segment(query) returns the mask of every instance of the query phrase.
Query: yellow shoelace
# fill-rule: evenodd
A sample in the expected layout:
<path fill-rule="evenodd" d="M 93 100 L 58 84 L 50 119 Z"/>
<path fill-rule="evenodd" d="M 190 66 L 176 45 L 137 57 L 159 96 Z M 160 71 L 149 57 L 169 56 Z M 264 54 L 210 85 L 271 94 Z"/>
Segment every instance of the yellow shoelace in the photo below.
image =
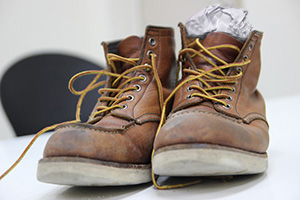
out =
<path fill-rule="evenodd" d="M 241 62 L 235 63 L 228 63 L 211 53 L 210 50 L 217 49 L 226 48 L 230 48 L 240 52 L 239 48 L 233 45 L 219 45 L 207 48 L 203 47 L 198 38 L 197 39 L 179 52 L 178 59 L 178 66 L 180 66 L 180 62 L 183 62 L 182 57 L 184 54 L 189 57 L 192 58 L 196 56 L 199 56 L 209 63 L 213 68 L 207 71 L 201 69 L 193 70 L 187 68 L 183 69 L 183 73 L 189 74 L 188 78 L 178 84 L 172 92 L 166 99 L 163 105 L 162 109 L 161 120 L 156 133 L 156 137 L 166 120 L 166 107 L 168 103 L 179 89 L 185 84 L 191 81 L 196 80 L 202 82 L 203 88 L 196 85 L 190 86 L 190 89 L 194 89 L 196 91 L 190 95 L 191 98 L 197 96 L 210 101 L 222 104 L 225 106 L 229 106 L 221 99 L 229 98 L 228 95 L 219 93 L 218 91 L 223 90 L 229 90 L 231 91 L 235 89 L 230 85 L 237 83 L 243 74 L 240 69 L 236 75 L 226 75 L 223 70 L 225 69 L 229 69 L 233 67 L 240 67 L 245 66 L 251 62 L 249 59 Z M 158 177 L 152 172 L 152 180 L 155 187 L 159 189 L 170 189 L 177 188 L 199 183 L 201 180 L 181 184 L 171 185 L 158 185 L 157 181 Z M 219 66 L 210 60 L 204 53 L 210 57 L 223 64 Z M 152 155 L 152 161 L 155 152 L 153 148 Z M 222 75 L 217 75 L 215 72 L 218 72 Z M 199 48 L 201 50 L 194 50 Z"/>
<path fill-rule="evenodd" d="M 79 96 L 76 109 L 76 120 L 68 121 L 56 124 L 46 127 L 38 132 L 33 138 L 19 157 L 8 170 L 3 173 L 0 177 L 0 181 L 10 172 L 11 172 L 22 159 L 39 136 L 46 132 L 54 129 L 58 126 L 65 124 L 71 124 L 81 122 L 80 113 L 82 102 L 85 96 L 88 92 L 97 88 L 105 84 L 106 81 L 97 82 L 102 75 L 112 76 L 116 78 L 112 84 L 112 88 L 104 88 L 97 90 L 102 96 L 97 100 L 101 102 L 107 101 L 106 106 L 98 106 L 97 110 L 91 118 L 94 118 L 101 114 L 117 108 L 123 108 L 120 104 L 121 102 L 130 99 L 126 96 L 119 98 L 121 94 L 127 91 L 132 90 L 137 90 L 138 88 L 134 86 L 132 87 L 128 87 L 122 88 L 128 83 L 135 80 L 141 80 L 145 78 L 137 76 L 130 77 L 126 75 L 132 72 L 143 69 L 146 71 L 150 71 L 152 70 L 156 80 L 159 92 L 159 97 L 160 107 L 162 110 L 163 103 L 163 99 L 162 86 L 158 74 L 156 67 L 156 59 L 154 54 L 150 54 L 151 58 L 151 65 L 137 65 L 138 58 L 126 58 L 113 54 L 108 53 L 107 58 L 108 62 L 111 67 L 113 72 L 109 72 L 106 70 L 94 70 L 84 71 L 77 74 L 72 77 L 69 82 L 69 90 L 74 94 Z M 78 91 L 74 89 L 73 85 L 75 80 L 86 75 L 95 75 L 94 79 L 91 81 L 85 89 Z M 125 63 L 129 63 L 132 67 L 126 70 L 121 74 L 117 74 L 117 69 L 115 65 L 114 61 L 120 61 Z M 116 88 L 117 84 L 121 79 L 125 79 L 125 81 Z M 108 96 L 104 96 L 102 95 L 106 92 L 111 94 Z"/>

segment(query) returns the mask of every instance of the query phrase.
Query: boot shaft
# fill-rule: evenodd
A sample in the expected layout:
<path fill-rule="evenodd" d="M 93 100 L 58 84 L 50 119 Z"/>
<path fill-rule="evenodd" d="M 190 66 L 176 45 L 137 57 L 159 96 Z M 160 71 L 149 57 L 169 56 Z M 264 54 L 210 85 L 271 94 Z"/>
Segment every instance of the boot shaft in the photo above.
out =
<path fill-rule="evenodd" d="M 150 64 L 151 62 L 150 54 L 153 53 L 156 59 L 156 65 L 159 77 L 164 88 L 169 89 L 174 89 L 176 82 L 176 62 L 175 51 L 174 30 L 171 28 L 164 28 L 160 27 L 148 26 L 146 29 L 144 38 L 143 42 L 142 51 L 139 64 Z"/>
<path fill-rule="evenodd" d="M 162 84 L 163 98 L 165 98 L 171 93 L 176 81 L 176 63 L 174 50 L 175 46 L 174 39 L 174 31 L 170 28 L 147 26 L 144 37 L 132 36 L 121 41 L 109 42 L 110 43 L 102 42 L 107 62 L 107 70 L 111 72 L 115 72 L 119 74 L 123 73 L 127 69 L 134 66 L 121 62 L 114 62 L 114 66 L 109 59 L 109 54 L 115 54 L 124 57 L 137 59 L 136 65 L 150 65 L 156 68 L 158 75 L 159 81 Z M 137 91 L 129 91 L 122 94 L 118 97 L 130 96 L 133 100 L 122 102 L 124 109 L 115 109 L 111 111 L 112 115 L 136 121 L 138 119 L 142 123 L 146 120 L 159 120 L 161 111 L 158 90 L 157 81 L 153 70 L 149 70 L 141 69 L 125 75 L 131 77 L 144 77 L 144 80 L 138 80 L 132 81 L 124 86 L 128 88 L 133 87 L 138 87 Z M 120 84 L 112 86 L 113 81 L 117 78 L 109 76 L 106 83 L 106 88 L 117 88 Z M 116 118 L 111 116 L 109 120 L 102 119 L 98 125 L 105 126 L 111 123 L 109 122 L 112 118 Z M 95 107 L 93 114 L 98 106 L 106 105 L 106 102 L 98 102 Z M 115 119 L 115 121 L 122 121 L 117 126 L 128 123 L 120 119 Z M 105 93 L 104 95 L 108 96 L 111 94 Z"/>
<path fill-rule="evenodd" d="M 130 44 L 130 48 L 127 45 L 128 51 L 132 53 L 132 48 L 136 52 L 138 52 L 133 54 L 138 58 L 138 65 L 147 65 L 151 64 L 151 60 L 150 53 L 154 54 L 156 59 L 156 65 L 161 82 L 164 87 L 170 89 L 174 88 L 176 83 L 176 66 L 175 51 L 174 30 L 171 28 L 151 26 L 147 26 L 145 32 L 144 37 L 140 37 L 141 42 L 138 41 L 138 44 Z M 107 54 L 112 53 L 129 58 L 128 53 L 126 57 L 126 55 L 121 55 L 120 50 L 120 44 L 122 40 L 111 42 L 102 42 L 103 47 L 106 60 L 107 64 L 107 70 L 111 72 L 113 71 L 110 63 L 107 58 Z M 118 73 L 122 73 L 122 70 L 118 69 Z M 136 45 L 140 45 L 139 49 L 137 49 Z M 108 81 L 110 84 L 111 80 Z M 117 66 L 120 68 L 122 66 Z M 110 87 L 110 85 L 107 86 Z"/>
<path fill-rule="evenodd" d="M 223 58 L 232 59 L 231 63 L 239 63 L 250 60 L 249 64 L 242 66 L 236 66 L 226 69 L 224 77 L 237 75 L 242 72 L 242 75 L 238 81 L 234 84 L 229 84 L 228 86 L 232 87 L 232 90 L 220 90 L 216 92 L 220 95 L 225 95 L 231 98 L 225 98 L 224 101 L 228 106 L 228 107 L 218 103 L 213 104 L 208 102 L 202 98 L 184 99 L 184 97 L 190 95 L 188 85 L 194 84 L 199 86 L 204 87 L 200 81 L 194 80 L 187 85 L 183 85 L 182 89 L 177 92 L 182 94 L 176 94 L 174 104 L 173 111 L 179 110 L 186 107 L 200 104 L 212 108 L 217 111 L 236 118 L 240 118 L 249 123 L 255 119 L 260 119 L 266 122 L 265 115 L 265 104 L 262 96 L 256 88 L 260 72 L 261 64 L 260 49 L 262 33 L 257 31 L 253 31 L 245 43 L 241 43 L 233 38 L 231 40 L 229 35 L 225 35 L 226 40 L 231 41 L 230 43 L 239 48 L 239 53 L 235 52 L 225 51 L 227 49 L 215 50 L 210 50 L 211 53 L 222 59 Z M 189 44 L 195 41 L 196 38 L 188 37 L 185 28 L 183 24 L 179 24 L 181 30 L 182 44 L 183 49 L 187 48 Z M 202 58 L 189 57 L 190 63 L 186 65 L 196 66 L 195 61 L 197 59 L 201 61 Z M 202 68 L 206 71 L 213 67 L 212 66 L 208 65 Z M 184 72 L 182 72 L 182 80 L 186 79 Z M 204 53 L 203 54 L 211 60 L 215 61 Z M 204 41 L 200 41 L 205 47 L 205 38 Z M 184 69 L 186 64 L 183 61 L 182 65 Z M 217 70 L 214 74 L 221 75 Z M 216 64 L 221 65 L 220 63 L 215 62 Z M 216 40 L 220 40 L 217 37 Z"/>
<path fill-rule="evenodd" d="M 258 31 L 253 31 L 250 35 L 247 40 L 244 44 L 239 55 L 236 58 L 235 62 L 241 62 L 247 60 L 252 61 L 247 65 L 240 68 L 238 67 L 234 68 L 231 73 L 236 73 L 241 70 L 243 74 L 242 78 L 240 80 L 235 87 L 236 92 L 232 94 L 232 101 L 231 105 L 235 105 L 235 109 L 225 109 L 221 108 L 223 112 L 240 117 L 248 123 L 254 120 L 259 119 L 266 121 L 265 107 L 265 103 L 263 97 L 257 89 L 257 85 L 259 78 L 261 67 L 261 57 L 260 50 L 263 33 Z M 220 106 L 217 107 L 220 108 Z"/>

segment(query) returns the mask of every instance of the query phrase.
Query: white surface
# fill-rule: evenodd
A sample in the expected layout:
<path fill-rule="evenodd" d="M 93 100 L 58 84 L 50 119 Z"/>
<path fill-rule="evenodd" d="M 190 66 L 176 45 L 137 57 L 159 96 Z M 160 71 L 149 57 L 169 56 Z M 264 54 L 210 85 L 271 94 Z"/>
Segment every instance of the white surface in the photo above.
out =
<path fill-rule="evenodd" d="M 272 99 L 267 102 L 267 114 L 270 125 L 270 131 L 271 143 L 268 151 L 269 155 L 269 168 L 266 173 L 260 175 L 237 177 L 229 182 L 225 182 L 218 180 L 205 181 L 196 185 L 178 189 L 162 191 L 154 188 L 151 184 L 147 184 L 136 186 L 112 187 L 70 187 L 47 184 L 38 182 L 35 176 L 38 161 L 42 156 L 43 149 L 48 138 L 49 134 L 42 135 L 33 146 L 24 159 L 11 173 L 0 182 L 0 200 L 28 199 L 33 200 L 41 199 L 45 200 L 60 199 L 149 199 L 232 199 L 240 200 L 251 199 L 275 199 L 300 200 L 299 170 L 300 160 L 300 135 L 299 118 L 298 114 L 300 110 L 300 95 L 278 99 Z M 28 143 L 32 136 L 25 136 L 18 138 L 0 141 L 0 173 L 4 172 L 14 161 Z"/>

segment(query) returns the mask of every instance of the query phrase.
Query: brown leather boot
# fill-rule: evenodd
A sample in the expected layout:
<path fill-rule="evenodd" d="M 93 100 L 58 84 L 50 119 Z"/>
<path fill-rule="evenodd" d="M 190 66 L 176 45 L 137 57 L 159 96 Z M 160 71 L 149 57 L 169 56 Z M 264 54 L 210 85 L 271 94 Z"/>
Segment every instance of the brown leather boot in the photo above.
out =
<path fill-rule="evenodd" d="M 106 82 L 106 88 L 100 89 L 99 93 L 105 93 L 100 97 L 88 122 L 64 125 L 58 127 L 48 141 L 44 151 L 44 158 L 39 161 L 37 176 L 38 180 L 49 183 L 72 185 L 97 185 L 101 186 L 138 184 L 151 181 L 151 155 L 154 137 L 160 120 L 163 99 L 170 94 L 176 81 L 176 63 L 174 51 L 174 37 L 173 29 L 167 28 L 148 26 L 143 38 L 132 36 L 122 41 L 111 43 L 103 43 L 109 71 L 112 74 L 106 73 L 109 77 Z"/>
<path fill-rule="evenodd" d="M 185 28 L 181 23 L 182 42 L 183 48 L 180 53 L 180 58 L 182 62 L 182 79 L 174 90 L 175 96 L 172 110 L 165 123 L 160 129 L 155 139 L 152 165 L 154 174 L 172 176 L 211 176 L 263 173 L 267 168 L 267 155 L 266 151 L 269 143 L 268 126 L 265 115 L 265 104 L 263 98 L 256 88 L 261 67 L 260 52 L 262 33 L 254 30 L 245 43 L 243 43 L 224 33 L 209 33 L 203 41 L 199 39 L 187 37 Z"/>

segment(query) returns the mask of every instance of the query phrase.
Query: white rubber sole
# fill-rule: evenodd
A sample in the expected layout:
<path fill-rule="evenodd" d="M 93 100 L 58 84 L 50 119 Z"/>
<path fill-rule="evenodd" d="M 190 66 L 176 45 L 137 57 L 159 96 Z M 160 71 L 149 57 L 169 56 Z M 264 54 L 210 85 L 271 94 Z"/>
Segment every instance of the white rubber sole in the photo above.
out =
<path fill-rule="evenodd" d="M 175 145 L 162 148 L 155 152 L 152 161 L 153 174 L 169 176 L 217 176 L 251 174 L 263 173 L 268 168 L 268 159 L 267 154 L 260 154 L 222 146 L 203 144 L 194 144 L 188 145 L 185 144 L 181 145 Z"/>
<path fill-rule="evenodd" d="M 64 185 L 81 186 L 107 186 L 130 185 L 145 183 L 151 181 L 151 165 L 129 164 L 120 164 L 116 163 L 99 161 L 85 158 L 67 157 L 54 157 L 52 158 L 44 158 L 39 161 L 37 172 L 37 179 L 42 182 Z"/>

